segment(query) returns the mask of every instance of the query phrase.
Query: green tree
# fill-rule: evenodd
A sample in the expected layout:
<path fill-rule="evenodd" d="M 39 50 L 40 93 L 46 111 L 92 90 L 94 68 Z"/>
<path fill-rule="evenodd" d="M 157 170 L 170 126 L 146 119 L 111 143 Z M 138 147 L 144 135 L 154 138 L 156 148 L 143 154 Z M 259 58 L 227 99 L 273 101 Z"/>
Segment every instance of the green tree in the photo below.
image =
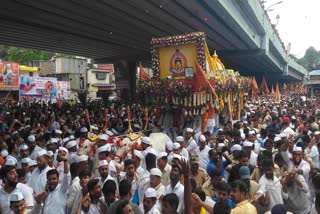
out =
<path fill-rule="evenodd" d="M 315 65 L 316 66 L 320 64 L 320 52 L 319 52 L 313 47 L 309 47 L 306 51 L 304 57 L 303 57 L 297 61 L 300 64 L 309 70 L 309 71 L 315 69 Z"/>
<path fill-rule="evenodd" d="M 55 54 L 50 52 L 37 50 L 28 49 L 13 47 L 9 47 L 7 51 L 7 57 L 2 60 L 17 62 L 20 64 L 24 64 L 26 65 L 34 60 L 49 60 Z"/>

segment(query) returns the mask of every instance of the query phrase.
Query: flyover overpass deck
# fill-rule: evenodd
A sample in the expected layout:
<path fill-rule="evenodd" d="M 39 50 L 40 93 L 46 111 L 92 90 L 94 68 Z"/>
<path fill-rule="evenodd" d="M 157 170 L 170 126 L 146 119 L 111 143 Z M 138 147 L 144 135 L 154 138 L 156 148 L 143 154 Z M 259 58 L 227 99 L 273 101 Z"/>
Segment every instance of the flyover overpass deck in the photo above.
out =
<path fill-rule="evenodd" d="M 188 33 L 196 31 L 206 32 L 208 45 L 211 50 L 216 50 L 227 66 L 248 75 L 261 74 L 275 74 L 280 77 L 284 74 L 288 74 L 289 61 L 282 43 L 279 37 L 274 31 L 268 17 L 258 0 L 163 0 L 89 0 L 6 0 L 1 1 L 0 25 L 1 29 L 6 29 L 0 31 L 0 43 L 15 46 L 39 49 L 95 58 L 99 61 L 109 61 L 130 58 L 138 60 L 150 59 L 149 44 L 152 37 L 160 37 Z M 298 73 L 304 72 L 297 68 Z"/>

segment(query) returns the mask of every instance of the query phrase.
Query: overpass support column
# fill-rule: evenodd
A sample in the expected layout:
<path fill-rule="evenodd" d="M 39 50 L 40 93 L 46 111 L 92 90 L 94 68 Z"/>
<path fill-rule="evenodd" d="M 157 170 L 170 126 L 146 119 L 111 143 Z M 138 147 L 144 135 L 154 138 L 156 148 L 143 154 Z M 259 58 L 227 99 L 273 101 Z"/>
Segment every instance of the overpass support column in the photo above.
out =
<path fill-rule="evenodd" d="M 131 98 L 134 99 L 136 90 L 136 79 L 137 65 L 136 61 L 130 60 L 132 61 L 128 61 L 129 78 L 130 92 Z"/>
<path fill-rule="evenodd" d="M 269 51 L 269 36 L 268 38 L 267 34 L 265 34 L 261 36 L 261 45 L 260 45 L 262 50 L 263 48 L 266 52 L 267 54 Z"/>

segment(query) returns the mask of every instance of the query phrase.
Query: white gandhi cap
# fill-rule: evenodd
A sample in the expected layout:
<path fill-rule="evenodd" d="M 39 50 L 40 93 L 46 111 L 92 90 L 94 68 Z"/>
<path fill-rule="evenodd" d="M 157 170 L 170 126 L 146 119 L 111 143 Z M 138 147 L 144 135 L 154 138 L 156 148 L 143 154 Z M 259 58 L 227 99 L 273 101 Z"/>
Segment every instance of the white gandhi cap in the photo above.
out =
<path fill-rule="evenodd" d="M 160 169 L 156 168 L 154 168 L 150 170 L 150 175 L 152 175 L 162 177 L 162 173 Z"/>
<path fill-rule="evenodd" d="M 145 192 L 145 197 L 148 198 L 156 198 L 157 196 L 157 192 L 154 188 L 150 188 L 150 186 Z"/>
<path fill-rule="evenodd" d="M 148 137 L 143 137 L 141 138 L 142 142 L 143 143 L 144 143 L 148 145 L 151 145 L 151 139 Z"/>
<path fill-rule="evenodd" d="M 100 161 L 99 162 L 99 167 L 106 166 L 108 166 L 108 164 L 107 160 L 102 160 Z"/>

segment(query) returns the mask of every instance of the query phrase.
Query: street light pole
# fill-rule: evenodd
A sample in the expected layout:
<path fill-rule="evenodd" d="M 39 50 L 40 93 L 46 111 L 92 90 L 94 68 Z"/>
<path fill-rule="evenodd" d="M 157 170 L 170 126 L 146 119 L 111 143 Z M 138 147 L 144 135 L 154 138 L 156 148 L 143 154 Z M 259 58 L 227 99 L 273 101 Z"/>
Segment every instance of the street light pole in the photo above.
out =
<path fill-rule="evenodd" d="M 272 7 L 276 5 L 280 5 L 279 4 L 283 3 L 283 1 L 279 1 L 271 5 L 267 8 L 265 10 L 267 11 Z"/>

